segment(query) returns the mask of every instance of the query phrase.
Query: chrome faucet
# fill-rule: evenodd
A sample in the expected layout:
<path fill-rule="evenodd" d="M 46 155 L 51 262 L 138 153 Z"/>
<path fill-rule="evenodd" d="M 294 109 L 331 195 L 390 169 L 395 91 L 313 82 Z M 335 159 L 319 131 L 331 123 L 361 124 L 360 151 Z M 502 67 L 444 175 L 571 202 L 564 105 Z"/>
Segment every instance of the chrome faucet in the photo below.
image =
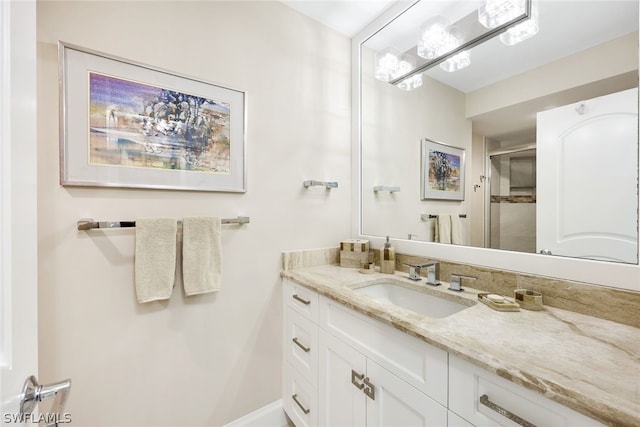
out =
<path fill-rule="evenodd" d="M 450 285 L 449 290 L 460 292 L 464 291 L 464 290 L 461 286 L 463 279 L 474 280 L 475 282 L 476 278 L 475 277 L 467 276 L 456 274 L 451 274 Z"/>
<path fill-rule="evenodd" d="M 433 286 L 437 286 L 441 284 L 438 282 L 439 270 L 439 261 L 428 261 L 423 263 L 417 264 L 403 264 L 409 267 L 409 275 L 408 277 L 410 280 L 419 281 L 421 280 L 420 272 L 422 268 L 428 267 L 427 274 L 427 278 L 426 283 Z"/>
<path fill-rule="evenodd" d="M 434 286 L 440 286 L 439 277 L 439 261 L 429 261 L 422 264 L 422 267 L 427 267 L 427 275 L 426 284 Z"/>

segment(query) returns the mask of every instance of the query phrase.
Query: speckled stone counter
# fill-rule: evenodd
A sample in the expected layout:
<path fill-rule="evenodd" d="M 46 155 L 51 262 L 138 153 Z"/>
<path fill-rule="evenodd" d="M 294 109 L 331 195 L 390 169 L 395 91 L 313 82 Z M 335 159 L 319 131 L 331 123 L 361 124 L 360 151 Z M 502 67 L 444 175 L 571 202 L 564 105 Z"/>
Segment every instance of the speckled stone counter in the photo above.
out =
<path fill-rule="evenodd" d="M 548 306 L 542 311 L 498 312 L 477 301 L 477 291 L 466 286 L 464 294 L 448 291 L 447 286 L 429 287 L 407 280 L 407 273 L 385 274 L 361 274 L 358 270 L 330 264 L 282 271 L 282 276 L 371 317 L 383 322 L 498 375 L 590 417 L 612 426 L 640 426 L 640 329 L 633 327 Z M 426 317 L 405 309 L 381 303 L 368 296 L 354 292 L 356 288 L 390 280 L 400 284 L 460 302 L 470 307 L 448 317 L 438 319 Z"/>

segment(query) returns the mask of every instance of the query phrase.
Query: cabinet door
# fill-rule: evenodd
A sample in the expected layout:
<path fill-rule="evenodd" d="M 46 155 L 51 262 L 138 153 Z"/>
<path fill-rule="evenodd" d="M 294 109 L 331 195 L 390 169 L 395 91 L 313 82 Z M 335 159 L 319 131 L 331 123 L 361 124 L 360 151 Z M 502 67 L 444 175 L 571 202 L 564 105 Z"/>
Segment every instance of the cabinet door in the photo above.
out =
<path fill-rule="evenodd" d="M 319 334 L 319 366 L 318 379 L 319 425 L 332 427 L 351 426 L 366 426 L 366 397 L 361 388 L 352 383 L 363 384 L 366 368 L 366 360 L 363 355 L 338 339 L 320 329 Z"/>
<path fill-rule="evenodd" d="M 367 427 L 382 426 L 426 426 L 441 427 L 447 425 L 447 409 L 376 363 L 368 359 L 367 364 L 367 377 L 374 387 L 374 399 L 367 399 Z"/>

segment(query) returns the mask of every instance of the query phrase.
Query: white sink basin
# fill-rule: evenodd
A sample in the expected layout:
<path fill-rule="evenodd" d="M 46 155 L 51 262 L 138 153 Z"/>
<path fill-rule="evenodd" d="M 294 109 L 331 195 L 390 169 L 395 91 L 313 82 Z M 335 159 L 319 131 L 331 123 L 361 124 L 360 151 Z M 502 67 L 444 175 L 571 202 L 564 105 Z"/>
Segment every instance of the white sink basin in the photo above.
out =
<path fill-rule="evenodd" d="M 470 305 L 466 305 L 408 288 L 392 283 L 378 283 L 355 289 L 354 291 L 361 294 L 367 295 L 375 299 L 376 301 L 401 307 L 432 318 L 443 318 L 451 315 L 470 307 Z"/>

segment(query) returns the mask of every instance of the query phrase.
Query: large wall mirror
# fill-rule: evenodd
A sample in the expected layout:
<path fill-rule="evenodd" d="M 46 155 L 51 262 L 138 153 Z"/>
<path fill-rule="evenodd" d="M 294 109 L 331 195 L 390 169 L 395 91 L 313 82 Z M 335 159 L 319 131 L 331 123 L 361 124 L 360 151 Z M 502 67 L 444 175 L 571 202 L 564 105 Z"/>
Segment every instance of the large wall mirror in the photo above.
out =
<path fill-rule="evenodd" d="M 400 1 L 354 39 L 354 152 L 357 156 L 357 234 L 375 241 L 389 235 L 401 250 L 454 260 L 631 289 L 640 290 L 638 259 L 638 1 L 608 0 L 583 1 L 533 0 L 528 18 L 518 28 L 526 24 L 535 29 L 529 34 L 503 31 L 446 60 L 434 61 L 433 51 L 438 52 L 438 37 L 462 38 L 475 34 L 491 1 Z M 431 61 L 427 69 L 411 76 L 411 70 Z"/>

